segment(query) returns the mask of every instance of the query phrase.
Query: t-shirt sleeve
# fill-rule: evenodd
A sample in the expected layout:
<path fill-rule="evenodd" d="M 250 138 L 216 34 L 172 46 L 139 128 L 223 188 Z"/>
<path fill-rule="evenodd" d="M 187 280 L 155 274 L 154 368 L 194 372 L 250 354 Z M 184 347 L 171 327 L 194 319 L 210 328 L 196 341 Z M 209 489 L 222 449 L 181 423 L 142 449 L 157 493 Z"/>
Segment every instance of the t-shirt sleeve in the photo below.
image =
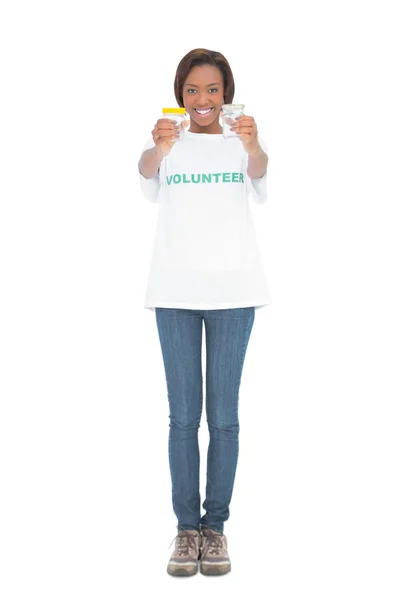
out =
<path fill-rule="evenodd" d="M 252 179 L 248 176 L 247 172 L 248 164 L 248 154 L 246 153 L 245 165 L 246 181 L 247 194 L 253 199 L 253 201 L 259 204 L 265 203 L 267 199 L 267 170 L 263 176 L 257 179 Z M 264 140 L 259 137 L 259 141 L 260 145 L 266 154 L 268 154 L 268 148 Z"/>
<path fill-rule="evenodd" d="M 146 179 L 139 171 L 139 161 L 138 163 L 138 167 L 140 182 L 140 186 L 142 191 L 146 197 L 150 202 L 156 203 L 159 201 L 158 198 L 160 186 L 160 180 L 159 173 L 150 179 Z M 155 146 L 154 142 L 151 137 L 146 143 L 142 150 L 142 154 L 146 150 L 151 148 Z"/>

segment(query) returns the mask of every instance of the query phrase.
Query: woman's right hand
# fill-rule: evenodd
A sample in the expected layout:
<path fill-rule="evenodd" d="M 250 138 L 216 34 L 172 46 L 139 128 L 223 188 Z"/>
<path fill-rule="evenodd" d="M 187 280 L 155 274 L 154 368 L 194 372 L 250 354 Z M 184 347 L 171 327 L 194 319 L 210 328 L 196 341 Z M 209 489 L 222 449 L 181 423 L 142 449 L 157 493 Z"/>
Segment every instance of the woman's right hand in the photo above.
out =
<path fill-rule="evenodd" d="M 157 122 L 152 132 L 153 140 L 157 149 L 159 153 L 163 158 L 168 155 L 172 148 L 176 140 L 179 136 L 179 130 L 177 126 L 177 122 L 170 119 L 164 118 L 160 118 Z"/>

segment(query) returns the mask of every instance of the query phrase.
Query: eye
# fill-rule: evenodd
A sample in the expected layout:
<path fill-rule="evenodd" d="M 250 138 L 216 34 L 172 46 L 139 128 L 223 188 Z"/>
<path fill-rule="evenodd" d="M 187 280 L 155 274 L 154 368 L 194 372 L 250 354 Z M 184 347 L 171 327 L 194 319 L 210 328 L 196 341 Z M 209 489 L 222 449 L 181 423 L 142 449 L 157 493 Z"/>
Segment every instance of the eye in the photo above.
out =
<path fill-rule="evenodd" d="M 194 93 L 196 90 L 189 88 L 187 90 L 188 94 L 189 93 L 193 91 Z"/>
<path fill-rule="evenodd" d="M 208 91 L 212 91 L 216 92 L 219 90 L 217 88 L 213 88 Z"/>

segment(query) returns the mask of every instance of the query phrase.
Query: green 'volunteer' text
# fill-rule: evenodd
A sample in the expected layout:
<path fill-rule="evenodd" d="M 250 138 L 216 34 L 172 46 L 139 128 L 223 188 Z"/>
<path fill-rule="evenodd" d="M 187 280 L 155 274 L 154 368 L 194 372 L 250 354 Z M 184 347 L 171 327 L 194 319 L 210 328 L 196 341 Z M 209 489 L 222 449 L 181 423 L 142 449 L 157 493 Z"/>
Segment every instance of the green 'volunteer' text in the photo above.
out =
<path fill-rule="evenodd" d="M 183 184 L 192 183 L 196 184 L 201 183 L 244 183 L 244 177 L 243 173 L 235 172 L 225 172 L 227 173 L 189 174 L 175 174 L 167 177 L 167 184 L 171 186 L 171 183 L 178 184 L 185 183 Z"/>

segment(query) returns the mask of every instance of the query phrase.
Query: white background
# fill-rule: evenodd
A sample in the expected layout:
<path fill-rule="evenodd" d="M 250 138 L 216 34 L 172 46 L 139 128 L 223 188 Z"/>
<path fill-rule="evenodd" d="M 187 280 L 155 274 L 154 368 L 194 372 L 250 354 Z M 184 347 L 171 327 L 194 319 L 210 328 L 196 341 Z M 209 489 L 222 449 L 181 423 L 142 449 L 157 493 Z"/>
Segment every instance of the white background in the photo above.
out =
<path fill-rule="evenodd" d="M 203 597 L 220 593 L 227 597 L 249 596 L 274 600 L 398 599 L 400 594 L 399 385 L 400 294 L 399 283 L 399 159 L 398 24 L 394 15 L 395 2 L 264 2 L 262 11 L 256 2 L 171 4 L 73 1 L 2 2 L 0 16 L 1 153 L 0 276 L 1 291 L 0 540 L 0 594 L 3 600 L 38 598 L 64 600 Z M 168 415 L 166 382 L 154 313 L 142 308 L 158 209 L 139 192 L 137 161 L 163 106 L 174 105 L 173 82 L 179 59 L 196 46 L 221 51 L 230 62 L 236 82 L 235 100 L 246 104 L 269 148 L 269 198 L 264 206 L 251 206 L 273 304 L 257 311 L 244 366 L 240 396 L 240 454 L 230 518 L 225 525 L 233 571 L 224 578 L 172 578 L 165 573 L 177 522 L 172 510 L 167 449 Z M 203 485 L 208 435 L 205 418 L 200 429 Z"/>

